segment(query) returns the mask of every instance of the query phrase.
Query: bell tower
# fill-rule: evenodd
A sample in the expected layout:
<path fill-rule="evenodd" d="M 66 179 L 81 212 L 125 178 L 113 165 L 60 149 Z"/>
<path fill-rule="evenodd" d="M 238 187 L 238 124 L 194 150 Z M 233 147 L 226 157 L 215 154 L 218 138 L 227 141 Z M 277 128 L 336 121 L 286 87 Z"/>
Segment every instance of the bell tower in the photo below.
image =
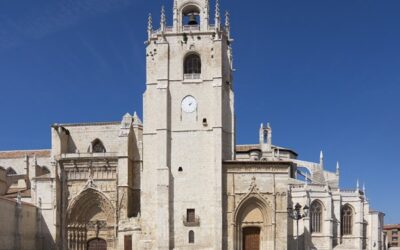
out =
<path fill-rule="evenodd" d="M 149 242 L 158 249 L 200 249 L 223 249 L 223 220 L 222 185 L 223 161 L 234 159 L 235 135 L 233 82 L 232 71 L 232 56 L 229 15 L 225 14 L 225 25 L 221 25 L 220 7 L 218 0 L 213 8 L 215 12 L 215 20 L 211 22 L 209 0 L 173 0 L 173 23 L 168 27 L 165 9 L 161 8 L 161 21 L 158 29 L 154 29 L 151 14 L 148 21 L 148 38 L 146 42 L 146 63 L 147 71 L 146 90 L 144 94 L 144 103 L 143 164 L 141 210 L 144 234 Z"/>

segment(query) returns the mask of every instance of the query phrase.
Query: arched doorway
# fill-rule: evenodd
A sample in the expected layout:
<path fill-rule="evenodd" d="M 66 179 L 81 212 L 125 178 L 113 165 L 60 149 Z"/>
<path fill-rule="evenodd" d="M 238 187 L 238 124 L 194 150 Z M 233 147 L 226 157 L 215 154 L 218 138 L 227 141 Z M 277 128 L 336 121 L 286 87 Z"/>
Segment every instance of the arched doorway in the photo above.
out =
<path fill-rule="evenodd" d="M 273 239 L 274 231 L 272 223 L 272 214 L 273 212 L 267 200 L 257 194 L 251 194 L 246 197 L 238 204 L 235 212 L 234 237 L 234 250 L 250 250 L 273 249 Z"/>
<path fill-rule="evenodd" d="M 244 227 L 242 233 L 243 237 L 242 242 L 243 240 L 243 250 L 260 250 L 260 228 L 258 227 Z"/>
<path fill-rule="evenodd" d="M 107 244 L 105 240 L 100 238 L 96 238 L 88 241 L 87 246 L 87 250 L 106 250 L 107 248 Z"/>
<path fill-rule="evenodd" d="M 115 211 L 114 207 L 106 195 L 100 191 L 93 188 L 87 188 L 74 198 L 70 202 L 67 214 L 68 232 L 67 231 L 68 239 L 68 245 L 69 249 L 95 249 L 100 249 L 101 250 L 114 247 L 115 243 L 115 236 L 114 232 L 115 228 Z"/>

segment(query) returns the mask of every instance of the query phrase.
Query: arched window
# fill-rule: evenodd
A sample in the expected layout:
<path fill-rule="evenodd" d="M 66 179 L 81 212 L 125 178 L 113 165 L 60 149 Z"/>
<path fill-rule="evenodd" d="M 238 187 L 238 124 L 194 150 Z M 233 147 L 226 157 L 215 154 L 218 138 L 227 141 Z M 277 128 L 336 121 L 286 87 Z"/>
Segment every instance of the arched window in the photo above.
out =
<path fill-rule="evenodd" d="M 353 209 L 348 205 L 346 205 L 342 207 L 341 214 L 341 234 L 344 235 L 352 235 L 353 219 Z"/>
<path fill-rule="evenodd" d="M 101 140 L 97 139 L 93 141 L 91 147 L 93 153 L 105 153 L 106 151 L 106 150 Z"/>
<path fill-rule="evenodd" d="M 191 54 L 187 56 L 186 57 L 184 61 L 184 70 L 185 78 L 192 78 L 196 79 L 200 78 L 201 70 L 201 60 L 199 55 L 195 54 Z"/>
<path fill-rule="evenodd" d="M 195 243 L 195 236 L 194 231 L 190 230 L 192 231 L 189 231 L 188 239 L 189 243 L 193 243 L 191 244 Z"/>
<path fill-rule="evenodd" d="M 310 211 L 310 217 L 311 229 L 311 233 L 321 233 L 322 225 L 322 209 L 323 211 L 322 205 L 319 201 L 315 201 L 311 204 Z"/>

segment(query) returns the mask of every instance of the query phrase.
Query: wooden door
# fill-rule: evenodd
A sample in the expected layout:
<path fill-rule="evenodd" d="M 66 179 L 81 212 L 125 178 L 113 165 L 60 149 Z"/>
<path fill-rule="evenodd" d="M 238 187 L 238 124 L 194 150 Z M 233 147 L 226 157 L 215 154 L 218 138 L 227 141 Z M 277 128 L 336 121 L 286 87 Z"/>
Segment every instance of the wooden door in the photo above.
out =
<path fill-rule="evenodd" d="M 94 239 L 93 239 L 89 241 L 88 240 L 87 249 L 90 250 L 107 250 L 107 244 L 105 240 L 98 238 Z"/>
<path fill-rule="evenodd" d="M 247 228 L 243 228 L 243 250 L 260 250 L 260 228 L 256 227 L 245 227 Z"/>

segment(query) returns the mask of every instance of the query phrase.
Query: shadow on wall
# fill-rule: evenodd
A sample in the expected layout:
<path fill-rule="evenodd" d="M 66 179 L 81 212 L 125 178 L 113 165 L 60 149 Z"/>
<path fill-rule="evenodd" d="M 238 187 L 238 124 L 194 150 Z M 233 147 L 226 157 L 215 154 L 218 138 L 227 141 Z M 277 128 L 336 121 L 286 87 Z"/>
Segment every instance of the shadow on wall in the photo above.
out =
<path fill-rule="evenodd" d="M 294 249 L 303 250 L 308 249 L 315 250 L 319 249 L 313 244 L 311 237 L 311 234 L 305 227 L 304 230 L 303 234 L 299 234 L 299 236 L 296 240 L 296 230 L 292 231 L 295 233 L 291 236 L 290 242 L 291 242 L 289 249 Z M 298 243 L 298 247 L 297 249 L 297 245 Z M 308 246 L 307 248 L 305 247 Z"/>
<path fill-rule="evenodd" d="M 2 223 L 2 227 L 0 227 L 0 249 L 37 249 L 39 250 L 56 249 L 54 241 L 46 224 L 39 208 L 31 204 L 6 198 L 0 197 L 0 222 Z"/>
<path fill-rule="evenodd" d="M 39 211 L 38 222 L 38 232 L 39 238 L 37 241 L 37 249 L 44 250 L 54 250 L 56 249 L 56 245 L 54 240 L 48 227 L 42 214 Z"/>

